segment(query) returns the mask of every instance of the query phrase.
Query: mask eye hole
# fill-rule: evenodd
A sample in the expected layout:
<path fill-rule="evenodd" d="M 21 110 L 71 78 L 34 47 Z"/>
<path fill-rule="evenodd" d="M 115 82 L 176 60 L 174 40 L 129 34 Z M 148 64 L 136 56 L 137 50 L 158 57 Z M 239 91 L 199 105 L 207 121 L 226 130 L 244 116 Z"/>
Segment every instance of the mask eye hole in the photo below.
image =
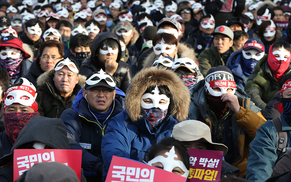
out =
<path fill-rule="evenodd" d="M 101 79 L 97 76 L 96 75 L 93 79 L 92 77 L 92 81 L 97 81 Z"/>

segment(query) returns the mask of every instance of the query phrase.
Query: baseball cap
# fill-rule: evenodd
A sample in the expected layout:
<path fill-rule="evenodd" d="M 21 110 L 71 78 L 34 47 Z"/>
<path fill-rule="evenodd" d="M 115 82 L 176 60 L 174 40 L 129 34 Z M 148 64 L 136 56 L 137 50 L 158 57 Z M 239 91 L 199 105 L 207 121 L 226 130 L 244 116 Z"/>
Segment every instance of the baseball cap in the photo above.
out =
<path fill-rule="evenodd" d="M 228 150 L 228 147 L 223 144 L 219 143 L 216 143 L 212 142 L 211 135 L 211 131 L 209 127 L 207 125 L 200 121 L 196 120 L 187 120 L 179 123 L 174 126 L 172 134 L 174 138 L 182 142 L 185 142 L 202 140 L 206 143 L 211 145 L 213 149 L 218 151 L 222 151 L 225 156 Z"/>
<path fill-rule="evenodd" d="M 154 36 L 156 35 L 157 29 L 155 26 L 147 26 L 142 33 L 143 38 L 149 40 L 153 40 Z"/>
<path fill-rule="evenodd" d="M 232 41 L 234 37 L 234 33 L 233 32 L 229 27 L 222 25 L 223 26 L 218 26 L 215 30 L 213 34 L 215 35 L 216 34 L 222 34 L 228 36 Z"/>
<path fill-rule="evenodd" d="M 162 19 L 159 23 L 157 27 L 158 27 L 158 30 L 160 26 L 165 23 L 169 23 L 173 25 L 174 25 L 174 26 L 177 30 L 179 33 L 179 27 L 180 29 L 179 22 L 174 19 L 173 19 L 166 17 Z"/>
<path fill-rule="evenodd" d="M 120 21 L 116 26 L 116 30 L 124 29 L 124 30 L 128 31 L 133 29 L 133 26 L 131 25 L 132 24 L 126 21 Z"/>
<path fill-rule="evenodd" d="M 4 17 L 0 17 L 0 26 L 6 25 L 9 26 L 11 24 L 10 19 L 6 16 L 2 16 Z"/>
<path fill-rule="evenodd" d="M 96 9 L 93 13 L 92 17 L 93 16 L 94 17 L 99 14 L 103 14 L 107 15 L 105 10 L 103 9 Z"/>
<path fill-rule="evenodd" d="M 254 49 L 258 50 L 259 52 L 263 52 L 265 51 L 265 47 L 262 41 L 258 39 L 254 38 L 249 39 L 245 44 L 244 43 L 243 50 Z"/>
<path fill-rule="evenodd" d="M 87 90 L 91 89 L 95 87 L 99 87 L 102 86 L 108 88 L 112 90 L 115 90 L 115 87 L 116 85 L 112 77 L 112 76 L 105 72 L 101 69 L 100 70 L 100 71 L 94 73 L 90 76 L 88 78 L 85 83 L 85 89 Z"/>
<path fill-rule="evenodd" d="M 230 27 L 232 25 L 237 24 L 242 28 L 242 32 L 244 30 L 244 26 L 243 23 L 239 17 L 233 17 L 229 19 L 228 20 L 226 24 L 226 26 Z"/>
<path fill-rule="evenodd" d="M 2 37 L 1 41 L 0 42 L 0 47 L 12 47 L 18 49 L 20 49 L 22 51 L 23 55 L 23 59 L 29 58 L 30 56 L 23 48 L 23 42 L 19 39 L 12 36 L 8 36 L 10 37 Z"/>

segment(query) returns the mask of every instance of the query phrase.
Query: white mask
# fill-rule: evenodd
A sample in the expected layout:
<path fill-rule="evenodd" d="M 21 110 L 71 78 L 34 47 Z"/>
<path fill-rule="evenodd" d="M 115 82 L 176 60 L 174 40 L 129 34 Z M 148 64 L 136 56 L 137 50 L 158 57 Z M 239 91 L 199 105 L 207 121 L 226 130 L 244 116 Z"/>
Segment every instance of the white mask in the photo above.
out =
<path fill-rule="evenodd" d="M 61 17 L 68 18 L 69 17 L 69 13 L 67 9 L 63 8 L 61 10 L 57 12 L 57 15 Z"/>
<path fill-rule="evenodd" d="M 283 45 L 280 49 L 279 47 L 279 50 L 277 50 L 273 51 L 273 55 L 276 56 L 274 55 L 278 55 L 280 56 L 275 58 L 278 60 L 283 61 L 287 61 L 287 60 L 290 56 L 290 52 L 285 49 Z M 286 58 L 284 57 L 287 56 Z"/>
<path fill-rule="evenodd" d="M 17 13 L 17 9 L 11 5 L 7 8 L 6 13 L 11 13 L 9 12 L 16 13 Z"/>
<path fill-rule="evenodd" d="M 58 30 L 55 29 L 51 27 L 52 28 L 50 28 L 44 32 L 43 37 L 45 39 L 52 33 L 54 35 L 59 38 L 60 41 L 61 35 Z"/>
<path fill-rule="evenodd" d="M 11 25 L 14 26 L 20 26 L 21 28 L 22 24 L 20 20 L 15 20 L 11 22 Z"/>
<path fill-rule="evenodd" d="M 104 80 L 109 86 L 114 87 L 117 85 L 115 83 L 111 76 L 107 73 L 105 72 L 101 69 L 100 71 L 94 74 L 89 78 L 86 80 L 86 84 L 92 86 L 90 85 L 95 85 L 99 83 L 100 81 Z"/>
<path fill-rule="evenodd" d="M 18 35 L 16 31 L 12 28 L 9 28 L 5 29 L 3 32 L 2 30 L 1 36 L 4 37 L 13 36 L 14 37 L 18 37 Z"/>
<path fill-rule="evenodd" d="M 79 24 L 76 28 L 71 31 L 71 35 L 74 36 L 80 33 L 85 35 L 89 35 L 88 34 L 87 30 L 80 25 Z"/>
<path fill-rule="evenodd" d="M 4 59 L 10 58 L 15 59 L 20 58 L 21 54 L 21 51 L 17 49 L 13 48 L 11 48 L 7 47 L 5 50 L 1 50 L 0 55 L 1 60 L 6 60 Z"/>
<path fill-rule="evenodd" d="M 120 41 L 121 49 L 123 51 L 127 50 L 126 49 L 126 47 L 125 43 L 124 43 Z"/>
<path fill-rule="evenodd" d="M 167 6 L 166 5 L 165 11 L 168 12 L 176 12 L 177 10 L 177 4 L 176 3 L 172 1 L 172 4 Z"/>
<path fill-rule="evenodd" d="M 74 20 L 77 20 L 78 18 L 85 19 L 87 18 L 87 14 L 84 12 L 83 11 L 76 13 L 74 16 Z"/>
<path fill-rule="evenodd" d="M 41 36 L 42 32 L 42 30 L 38 23 L 36 25 L 29 27 L 27 27 L 27 31 L 31 34 L 35 34 L 39 36 Z"/>
<path fill-rule="evenodd" d="M 93 22 L 88 26 L 86 27 L 86 31 L 87 29 L 88 33 L 92 33 L 91 32 L 95 34 L 97 34 L 101 31 L 100 30 L 96 24 L 95 26 Z"/>
<path fill-rule="evenodd" d="M 111 48 L 111 47 L 104 45 L 103 48 L 103 49 L 102 49 L 100 47 L 99 53 L 103 54 L 104 55 L 113 53 L 111 54 L 117 54 L 118 52 L 118 48 L 114 49 Z M 107 50 L 103 50 L 104 49 L 105 49 Z"/>
<path fill-rule="evenodd" d="M 263 35 L 265 36 L 263 37 L 271 37 L 275 35 L 276 33 L 276 27 L 273 21 L 271 19 L 270 22 L 271 20 L 271 25 L 266 27 L 266 29 Z"/>
<path fill-rule="evenodd" d="M 179 35 L 179 34 L 177 30 L 175 29 L 159 29 L 157 32 L 157 34 L 165 33 L 170 34 L 176 37 L 177 39 Z"/>
<path fill-rule="evenodd" d="M 88 1 L 87 4 L 87 8 L 93 8 L 91 9 L 95 8 L 95 1 L 91 0 L 92 1 Z"/>
<path fill-rule="evenodd" d="M 28 6 L 32 6 L 33 4 L 31 0 L 25 0 L 21 3 L 27 5 Z"/>
<path fill-rule="evenodd" d="M 242 52 L 244 58 L 249 60 L 252 59 L 257 60 L 257 61 L 261 59 L 265 54 L 265 52 L 262 52 L 259 54 L 258 55 L 259 51 L 251 49 L 244 51 L 243 49 Z"/>
<path fill-rule="evenodd" d="M 141 25 L 143 23 L 147 23 L 147 26 L 153 26 L 152 22 L 151 21 L 151 20 L 146 17 L 144 19 L 138 22 L 138 25 Z"/>
<path fill-rule="evenodd" d="M 36 16 L 32 14 L 28 14 L 24 16 L 23 16 L 22 20 L 22 24 L 24 24 L 29 20 L 37 18 L 36 17 Z"/>
<path fill-rule="evenodd" d="M 27 8 L 27 7 L 24 3 L 22 6 L 19 6 L 17 7 L 20 12 L 23 8 Z"/>
<path fill-rule="evenodd" d="M 164 66 L 164 67 L 171 68 L 173 63 L 173 61 L 168 58 L 164 57 L 165 56 L 160 56 L 159 58 L 154 61 L 152 65 L 154 66 L 152 67 L 158 67 L 159 65 L 160 64 Z"/>
<path fill-rule="evenodd" d="M 165 155 L 168 157 L 160 156 L 162 155 L 157 156 L 148 162 L 148 164 L 152 166 L 152 165 L 156 163 L 160 163 L 162 164 L 164 168 L 163 169 L 167 171 L 172 172 L 174 168 L 178 167 L 185 173 L 182 176 L 186 178 L 187 178 L 189 174 L 189 170 L 186 167 L 184 163 L 180 160 L 175 160 L 175 158 L 177 159 L 178 157 L 176 153 L 175 152 L 175 147 L 173 146 L 170 150 L 170 151 L 165 153 Z"/>
<path fill-rule="evenodd" d="M 120 15 L 119 18 L 120 21 L 125 21 L 132 22 L 133 21 L 133 17 L 131 13 L 129 12 L 130 13 L 122 14 Z"/>
<path fill-rule="evenodd" d="M 55 73 L 56 72 L 60 70 L 65 66 L 66 66 L 73 72 L 78 74 L 79 72 L 79 71 L 75 64 L 68 58 L 67 58 L 63 60 L 58 62 L 54 69 Z"/>
<path fill-rule="evenodd" d="M 269 13 L 269 9 L 266 9 L 263 15 L 259 16 L 258 14 L 257 19 L 257 25 L 259 25 L 263 22 L 261 21 L 266 21 L 271 19 L 271 13 Z"/>
<path fill-rule="evenodd" d="M 118 29 L 120 30 L 116 30 L 116 34 L 120 36 L 124 35 L 125 36 L 130 36 L 132 34 L 132 30 L 127 31 L 127 32 L 123 29 Z"/>
<path fill-rule="evenodd" d="M 121 7 L 120 4 L 121 3 L 115 2 L 114 2 L 110 4 L 109 7 L 110 8 L 114 7 L 115 8 L 119 9 Z"/>
<path fill-rule="evenodd" d="M 171 54 L 175 51 L 176 45 L 174 45 L 166 44 L 163 38 L 162 38 L 161 42 L 157 44 L 153 47 L 155 55 L 159 55 L 163 53 L 170 55 Z"/>
<path fill-rule="evenodd" d="M 94 17 L 94 18 L 97 22 L 106 21 L 107 21 L 107 19 L 106 15 L 102 14 L 99 14 Z"/>
<path fill-rule="evenodd" d="M 33 147 L 35 149 L 45 149 L 45 147 L 46 145 L 40 142 L 34 142 Z"/>
<path fill-rule="evenodd" d="M 36 9 L 38 10 L 33 10 L 33 14 L 36 16 L 38 16 L 38 15 L 41 11 L 41 9 Z"/>
<path fill-rule="evenodd" d="M 170 98 L 169 98 L 164 94 L 159 94 L 160 92 L 158 88 L 158 86 L 157 85 L 153 91 L 152 92 L 154 93 L 145 93 L 141 98 L 141 107 L 146 108 L 144 109 L 158 108 L 162 110 L 163 111 L 167 109 L 170 103 Z M 151 99 L 152 101 L 153 102 L 149 104 L 142 101 L 145 99 Z M 162 104 L 158 103 L 162 100 L 168 101 L 167 102 L 166 104 Z"/>
<path fill-rule="evenodd" d="M 183 65 L 184 65 L 189 68 L 196 71 L 198 69 L 198 65 L 191 59 L 187 57 L 183 57 L 185 58 L 179 58 L 176 60 L 175 61 L 172 66 L 172 70 L 176 69 L 178 66 Z"/>
<path fill-rule="evenodd" d="M 210 28 L 211 29 L 215 27 L 215 21 L 213 16 L 211 14 L 211 18 L 207 20 L 205 18 L 201 23 L 201 27 L 205 29 Z"/>
<path fill-rule="evenodd" d="M 71 6 L 73 11 L 78 12 L 81 8 L 82 6 L 80 2 L 79 2 L 75 3 L 75 4 Z"/>

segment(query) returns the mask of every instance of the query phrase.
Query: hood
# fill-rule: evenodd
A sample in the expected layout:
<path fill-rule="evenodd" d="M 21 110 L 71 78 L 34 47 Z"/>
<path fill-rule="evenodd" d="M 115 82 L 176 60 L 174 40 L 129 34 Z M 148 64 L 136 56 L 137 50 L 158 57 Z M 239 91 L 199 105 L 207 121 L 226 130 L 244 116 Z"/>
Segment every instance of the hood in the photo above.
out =
<path fill-rule="evenodd" d="M 26 146 L 23 145 L 33 142 L 40 142 L 54 149 L 70 149 L 69 141 L 68 141 L 66 128 L 62 120 L 58 118 L 51 118 L 40 116 L 34 116 L 29 120 L 25 126 L 21 131 L 14 144 L 11 150 L 11 153 L 1 158 L 0 162 L 0 166 L 6 164 L 13 159 L 13 153 L 14 149 L 21 149 Z"/>
<path fill-rule="evenodd" d="M 133 29 L 132 29 L 134 33 L 134 34 L 131 40 L 129 45 L 126 47 L 128 47 L 135 44 L 139 37 L 140 36 L 137 30 L 135 30 L 137 29 L 133 27 Z M 116 25 L 112 31 L 115 35 L 116 30 Z"/>
<path fill-rule="evenodd" d="M 49 81 L 49 80 L 52 76 L 53 78 L 54 70 L 50 70 L 50 71 L 45 72 L 38 77 L 37 80 L 37 86 L 39 87 L 45 85 L 46 82 Z M 85 87 L 86 76 L 82 75 L 79 74 L 79 83 L 78 83 L 81 87 L 81 89 L 84 85 Z"/>
<path fill-rule="evenodd" d="M 196 58 L 195 51 L 194 49 L 188 47 L 186 44 L 182 43 L 178 43 L 178 50 L 177 55 L 178 53 L 178 58 L 182 58 L 187 57 L 195 61 L 198 66 L 200 64 L 198 63 Z M 143 68 L 147 68 L 151 67 L 153 63 L 155 60 L 155 55 L 153 50 L 152 48 L 152 52 L 146 57 L 144 61 Z"/>
<path fill-rule="evenodd" d="M 230 58 L 229 58 L 227 67 L 231 70 L 233 75 L 235 75 L 240 78 L 246 83 L 247 81 L 246 77 L 244 75 L 242 68 L 243 61 L 242 54 L 242 50 L 238 50 L 240 51 L 237 51 L 231 54 Z"/>
<path fill-rule="evenodd" d="M 136 122 L 141 117 L 141 98 L 146 89 L 150 86 L 155 85 L 166 85 L 169 89 L 172 95 L 168 111 L 169 114 L 179 121 L 182 121 L 186 119 L 188 115 L 188 111 L 190 103 L 190 93 L 188 89 L 184 84 L 182 80 L 172 71 L 161 68 L 150 68 L 142 70 L 136 74 L 131 83 L 126 95 L 125 100 L 125 108 L 132 122 Z"/>
<path fill-rule="evenodd" d="M 119 50 L 118 55 L 117 62 L 119 62 L 120 61 L 122 52 L 121 47 L 119 43 L 119 40 L 117 36 L 111 32 L 101 32 L 103 33 L 99 33 L 94 39 L 91 46 L 91 54 L 90 58 L 97 68 L 103 68 L 101 69 L 105 70 L 105 65 L 99 61 L 97 56 L 95 56 L 97 52 L 98 54 L 99 52 L 99 45 L 106 39 L 112 39 L 116 41 L 117 41 Z"/>

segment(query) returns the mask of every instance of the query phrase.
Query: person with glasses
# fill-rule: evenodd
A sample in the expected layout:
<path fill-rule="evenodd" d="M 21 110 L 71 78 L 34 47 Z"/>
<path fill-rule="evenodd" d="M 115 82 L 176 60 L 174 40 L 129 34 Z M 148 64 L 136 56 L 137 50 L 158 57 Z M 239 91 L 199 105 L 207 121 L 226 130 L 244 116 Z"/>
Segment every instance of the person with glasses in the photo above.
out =
<path fill-rule="evenodd" d="M 109 5 L 109 10 L 111 11 L 113 18 L 114 22 L 117 23 L 118 21 L 118 15 L 120 14 L 121 10 L 121 4 L 118 2 L 114 2 Z"/>
<path fill-rule="evenodd" d="M 105 72 L 102 69 L 92 74 L 87 78 L 84 89 L 77 94 L 72 108 L 66 109 L 62 114 L 60 118 L 63 120 L 66 126 L 69 138 L 71 149 L 75 149 L 82 150 L 83 153 L 82 158 L 82 164 L 84 172 L 88 182 L 93 181 L 101 181 L 103 162 L 101 154 L 101 142 L 107 125 L 111 118 L 115 116 L 123 110 L 122 105 L 116 98 L 117 96 L 115 87 L 116 85 L 111 75 Z"/>
<path fill-rule="evenodd" d="M 30 82 L 34 84 L 34 86 L 37 86 L 36 81 L 39 76 L 45 72 L 53 69 L 58 61 L 60 61 L 63 57 L 64 48 L 63 44 L 57 41 L 49 40 L 43 43 L 40 48 L 40 57 L 37 58 L 32 64 L 28 72 L 24 77 L 28 79 Z"/>
<path fill-rule="evenodd" d="M 68 108 L 72 107 L 73 102 L 78 92 L 84 85 L 85 77 L 79 74 L 79 67 L 77 63 L 73 60 L 67 58 L 58 62 L 55 67 L 51 70 L 46 72 L 39 76 L 37 80 L 37 84 L 38 88 L 37 92 L 38 96 L 37 97 L 37 101 L 39 105 L 39 109 L 40 115 L 47 117 L 54 118 L 59 118 L 64 110 Z"/>

